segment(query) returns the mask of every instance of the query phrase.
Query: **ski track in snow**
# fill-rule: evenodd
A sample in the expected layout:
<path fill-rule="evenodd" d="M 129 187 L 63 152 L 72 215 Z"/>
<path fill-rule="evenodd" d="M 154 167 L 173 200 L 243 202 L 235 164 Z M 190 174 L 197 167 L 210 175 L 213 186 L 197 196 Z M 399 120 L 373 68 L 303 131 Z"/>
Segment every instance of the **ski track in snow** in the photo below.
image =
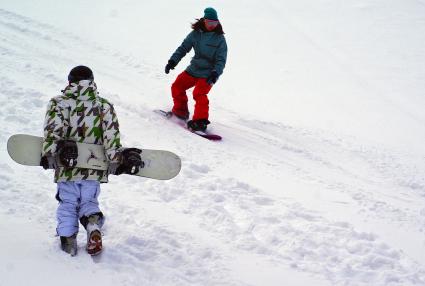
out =
<path fill-rule="evenodd" d="M 287 190 L 281 176 L 294 177 L 313 187 L 341 194 L 346 200 L 333 203 L 355 205 L 359 216 L 366 218 L 373 216 L 375 220 L 393 221 L 395 225 L 422 232 L 425 221 L 425 201 L 424 160 L 359 144 L 353 139 L 272 123 L 241 119 L 235 114 L 223 113 L 228 120 L 212 126 L 224 134 L 224 142 L 214 143 L 188 135 L 187 131 L 162 122 L 151 112 L 152 106 L 134 105 L 107 90 L 101 95 L 113 100 L 126 130 L 140 130 L 140 139 L 122 130 L 129 145 L 144 142 L 148 148 L 157 145 L 173 149 L 184 158 L 182 173 L 173 181 L 161 182 L 125 176 L 111 178 L 111 183 L 103 187 L 101 204 L 107 216 L 104 253 L 92 261 L 86 259 L 83 248 L 85 236 L 81 230 L 79 237 L 80 255 L 72 259 L 114 273 L 121 285 L 139 285 L 143 282 L 153 285 L 251 285 L 234 275 L 231 262 L 239 256 L 264 258 L 264 265 L 281 265 L 295 272 L 307 273 L 336 285 L 423 285 L 425 281 L 425 268 L 400 250 L 390 246 L 378 234 L 357 230 L 351 222 L 330 220 L 321 210 L 310 209 L 302 204 L 302 199 Z M 28 219 L 46 232 L 46 255 L 55 262 L 74 264 L 60 252 L 55 237 L 55 190 L 50 172 L 19 166 L 10 160 L 5 150 L 7 138 L 14 133 L 26 133 L 40 135 L 47 101 L 64 83 L 60 68 L 72 66 L 74 56 L 84 50 L 86 59 L 95 54 L 97 63 L 109 62 L 102 66 L 105 73 L 113 66 L 135 76 L 157 77 L 155 66 L 142 62 L 135 57 L 105 48 L 26 17 L 0 9 L 0 63 L 3 69 L 0 75 L 0 121 L 2 125 L 1 141 L 0 192 L 1 211 L 3 215 Z M 279 196 L 270 194 L 267 184 L 255 184 L 239 176 L 243 171 L 260 176 L 262 170 L 281 189 Z M 157 131 L 168 133 L 166 139 Z M 400 201 L 404 202 L 405 208 L 400 208 Z"/>

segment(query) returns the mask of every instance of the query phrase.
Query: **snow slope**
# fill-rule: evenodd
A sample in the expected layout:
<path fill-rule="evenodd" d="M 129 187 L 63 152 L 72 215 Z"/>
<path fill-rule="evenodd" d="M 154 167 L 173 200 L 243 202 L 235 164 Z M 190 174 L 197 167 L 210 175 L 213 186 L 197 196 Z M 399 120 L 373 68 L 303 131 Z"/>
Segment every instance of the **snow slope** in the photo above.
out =
<path fill-rule="evenodd" d="M 0 120 L 2 127 L 0 138 L 0 285 L 67 285 L 99 283 L 112 285 L 425 285 L 425 169 L 423 100 L 425 56 L 423 49 L 425 15 L 423 1 L 369 1 L 281 1 L 213 2 L 186 0 L 180 2 L 94 1 L 90 10 L 85 1 L 58 3 L 46 0 L 13 2 L 4 0 L 0 9 Z M 14 164 L 5 151 L 7 138 L 14 133 L 41 135 L 46 102 L 64 87 L 69 68 L 82 63 L 93 68 L 101 94 L 115 103 L 125 145 L 170 150 L 182 156 L 183 166 L 180 176 L 165 182 L 124 176 L 114 177 L 102 188 L 101 205 L 107 217 L 104 233 L 105 252 L 92 260 L 84 251 L 85 232 L 79 234 L 80 254 L 72 259 L 60 251 L 55 233 L 55 191 L 51 172 Z M 170 107 L 169 86 L 188 59 L 169 76 L 163 75 L 163 64 L 188 31 L 188 24 L 208 5 L 216 6 L 221 13 L 229 45 L 229 62 L 224 74 L 211 93 L 212 129 L 225 137 L 221 143 L 208 142 L 161 120 L 151 109 Z M 251 25 L 240 25 L 247 18 Z"/>

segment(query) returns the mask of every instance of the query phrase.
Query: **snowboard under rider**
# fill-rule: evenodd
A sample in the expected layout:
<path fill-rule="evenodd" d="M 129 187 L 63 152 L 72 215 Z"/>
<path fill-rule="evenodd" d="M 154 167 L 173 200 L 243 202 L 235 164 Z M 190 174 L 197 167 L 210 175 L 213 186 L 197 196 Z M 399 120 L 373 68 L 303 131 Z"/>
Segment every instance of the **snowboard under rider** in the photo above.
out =
<path fill-rule="evenodd" d="M 190 32 L 168 61 L 164 72 L 168 74 L 170 69 L 174 69 L 184 56 L 193 48 L 195 54 L 186 70 L 179 74 L 171 87 L 172 96 L 174 104 L 172 110 L 173 114 L 179 118 L 185 120 L 189 119 L 188 99 L 185 91 L 193 87 L 193 97 L 195 101 L 194 113 L 192 119 L 187 122 L 188 128 L 194 131 L 205 131 L 209 122 L 209 103 L 208 94 L 212 87 L 217 81 L 225 66 L 227 57 L 227 46 L 222 26 L 218 19 L 216 10 L 210 7 L 204 10 L 204 16 L 196 21 L 192 26 L 193 31 Z"/>
<path fill-rule="evenodd" d="M 54 180 L 57 184 L 57 193 L 56 198 L 59 202 L 57 213 L 57 233 L 60 237 L 61 249 L 73 256 L 77 253 L 77 236 L 79 228 L 79 220 L 87 232 L 87 244 L 86 249 L 89 254 L 96 255 L 102 250 L 102 241 L 101 228 L 104 223 L 105 218 L 99 207 L 98 198 L 100 191 L 100 183 L 108 182 L 108 174 L 134 173 L 141 164 L 140 150 L 133 148 L 122 148 L 120 141 L 120 134 L 117 116 L 111 103 L 98 95 L 97 87 L 91 69 L 85 66 L 77 66 L 71 70 L 68 76 L 69 83 L 59 96 L 54 97 L 49 101 L 44 126 L 44 138 L 42 150 L 42 156 L 40 164 L 46 169 L 55 169 L 55 175 Z M 104 145 L 106 158 L 110 162 L 108 171 L 77 168 L 78 150 L 76 142 Z"/>

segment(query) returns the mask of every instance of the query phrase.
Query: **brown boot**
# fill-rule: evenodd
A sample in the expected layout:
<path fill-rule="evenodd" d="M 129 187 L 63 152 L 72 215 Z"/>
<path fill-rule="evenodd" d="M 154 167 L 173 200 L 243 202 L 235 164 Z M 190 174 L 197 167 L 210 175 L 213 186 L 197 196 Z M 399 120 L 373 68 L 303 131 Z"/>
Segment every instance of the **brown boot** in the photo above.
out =
<path fill-rule="evenodd" d="M 87 244 L 86 249 L 88 253 L 89 254 L 93 256 L 100 254 L 102 250 L 102 235 L 100 229 L 99 223 L 102 218 L 97 214 L 95 214 L 88 217 L 88 221 L 85 227 L 86 227 L 87 233 Z"/>

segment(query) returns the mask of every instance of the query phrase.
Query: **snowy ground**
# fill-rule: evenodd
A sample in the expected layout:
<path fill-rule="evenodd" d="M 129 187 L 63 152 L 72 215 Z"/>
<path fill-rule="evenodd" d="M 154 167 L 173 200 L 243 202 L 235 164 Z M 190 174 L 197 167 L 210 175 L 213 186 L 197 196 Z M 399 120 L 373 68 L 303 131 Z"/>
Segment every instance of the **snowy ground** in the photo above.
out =
<path fill-rule="evenodd" d="M 254 1 L 182 1 L 176 2 L 96 1 L 88 8 L 85 0 L 59 4 L 54 1 L 3 1 L 0 13 L 0 186 L 0 285 L 89 285 L 96 283 L 111 285 L 425 285 L 425 152 L 422 146 L 425 138 L 424 91 L 425 63 L 425 6 L 423 1 L 323 1 Z M 116 104 L 124 145 L 170 150 L 182 156 L 183 166 L 180 176 L 166 182 L 126 176 L 114 177 L 102 188 L 101 204 L 107 220 L 104 230 L 105 252 L 92 260 L 84 251 L 85 233 L 79 235 L 80 253 L 73 259 L 60 251 L 55 233 L 55 189 L 50 171 L 17 165 L 6 153 L 6 138 L 15 133 L 41 135 L 46 102 L 64 87 L 69 69 L 78 64 L 86 64 L 93 68 L 101 94 Z M 188 31 L 188 25 L 208 5 L 217 7 L 222 18 L 229 46 L 229 62 L 224 74 L 211 94 L 212 129 L 224 137 L 222 143 L 209 142 L 161 120 L 151 110 L 170 106 L 169 87 L 177 73 L 185 67 L 186 60 L 170 76 L 163 75 L 163 65 Z"/>

